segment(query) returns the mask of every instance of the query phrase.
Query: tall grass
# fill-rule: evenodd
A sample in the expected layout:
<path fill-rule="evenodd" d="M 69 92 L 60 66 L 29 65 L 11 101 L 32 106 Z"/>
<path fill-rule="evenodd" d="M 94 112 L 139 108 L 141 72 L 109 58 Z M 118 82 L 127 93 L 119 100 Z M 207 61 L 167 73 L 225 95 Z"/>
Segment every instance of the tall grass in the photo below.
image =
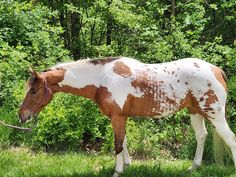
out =
<path fill-rule="evenodd" d="M 90 154 L 86 153 L 51 154 L 41 153 L 34 153 L 27 149 L 17 148 L 13 148 L 15 149 L 1 150 L 0 155 L 0 176 L 3 177 L 107 177 L 112 176 L 113 171 L 114 167 L 114 157 L 111 155 L 99 155 L 95 153 Z M 155 160 L 134 160 L 133 163 L 121 177 L 170 177 L 174 176 L 181 177 L 189 176 L 196 177 L 223 177 L 234 176 L 235 171 L 233 166 L 228 167 L 220 168 L 214 165 L 205 165 L 198 170 L 191 173 L 187 172 L 187 168 L 191 165 L 191 161 L 187 160 L 176 160 L 172 161 L 157 159 Z"/>

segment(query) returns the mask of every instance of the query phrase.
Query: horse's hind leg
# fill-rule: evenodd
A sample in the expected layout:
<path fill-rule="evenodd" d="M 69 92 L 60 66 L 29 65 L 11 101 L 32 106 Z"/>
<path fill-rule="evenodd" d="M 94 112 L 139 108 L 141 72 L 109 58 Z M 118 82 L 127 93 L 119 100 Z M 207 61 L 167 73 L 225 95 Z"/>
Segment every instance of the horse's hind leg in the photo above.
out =
<path fill-rule="evenodd" d="M 227 123 L 225 118 L 225 114 L 224 111 L 222 111 L 215 114 L 214 118 L 210 119 L 211 122 L 216 129 L 216 130 L 219 135 L 225 142 L 229 147 L 231 150 L 233 157 L 235 167 L 236 169 L 236 139 L 234 134 L 229 127 Z"/>
<path fill-rule="evenodd" d="M 205 127 L 204 118 L 199 114 L 192 114 L 190 115 L 191 121 L 191 123 L 193 127 L 195 134 L 197 142 L 197 148 L 195 154 L 195 155 L 192 166 L 188 169 L 190 170 L 193 170 L 200 166 L 202 162 L 203 152 L 205 143 L 207 136 L 207 131 Z"/>

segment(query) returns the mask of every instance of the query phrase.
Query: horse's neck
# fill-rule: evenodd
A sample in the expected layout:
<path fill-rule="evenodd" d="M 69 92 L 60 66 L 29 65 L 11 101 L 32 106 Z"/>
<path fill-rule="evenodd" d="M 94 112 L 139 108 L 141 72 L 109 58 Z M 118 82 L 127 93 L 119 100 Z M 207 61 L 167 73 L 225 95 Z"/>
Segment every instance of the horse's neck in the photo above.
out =
<path fill-rule="evenodd" d="M 99 87 L 103 72 L 103 65 L 95 65 L 88 63 L 89 64 L 84 63 L 80 64 L 78 62 L 76 67 L 76 65 L 69 66 L 71 67 L 66 66 L 63 68 L 59 70 L 55 70 L 53 75 L 52 73 L 51 76 L 51 81 L 54 77 L 54 80 L 58 80 L 56 85 L 54 85 L 55 92 L 63 92 L 70 93 L 76 95 L 83 96 L 89 98 L 93 100 L 95 96 L 97 88 Z"/>

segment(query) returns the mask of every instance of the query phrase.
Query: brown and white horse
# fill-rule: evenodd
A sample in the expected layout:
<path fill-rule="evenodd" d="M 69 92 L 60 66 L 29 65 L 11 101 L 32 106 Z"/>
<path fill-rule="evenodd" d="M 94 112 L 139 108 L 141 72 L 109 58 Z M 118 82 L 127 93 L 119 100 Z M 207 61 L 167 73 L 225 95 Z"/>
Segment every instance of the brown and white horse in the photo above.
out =
<path fill-rule="evenodd" d="M 32 75 L 28 83 L 29 87 L 27 94 L 19 110 L 19 117 L 23 123 L 41 111 L 52 99 L 55 93 L 59 92 L 63 92 L 85 97 L 94 101 L 99 107 L 102 113 L 110 118 L 114 133 L 115 139 L 116 164 L 114 176 L 118 176 L 131 162 L 127 149 L 125 131 L 127 116 L 158 117 L 163 117 L 174 113 L 184 108 L 188 108 L 190 115 L 192 125 L 196 134 L 197 146 L 195 157 L 191 169 L 194 169 L 201 165 L 202 161 L 203 151 L 207 133 L 203 119 L 208 119 L 216 129 L 217 132 L 230 148 L 233 155 L 234 162 L 236 162 L 236 146 L 235 135 L 230 129 L 225 118 L 225 113 L 227 90 L 224 73 L 220 68 L 199 59 L 189 58 L 162 64 L 145 64 L 130 58 L 120 57 L 122 58 L 109 58 L 101 60 L 96 60 L 88 59 L 56 65 L 45 72 L 38 74 L 31 70 Z"/>

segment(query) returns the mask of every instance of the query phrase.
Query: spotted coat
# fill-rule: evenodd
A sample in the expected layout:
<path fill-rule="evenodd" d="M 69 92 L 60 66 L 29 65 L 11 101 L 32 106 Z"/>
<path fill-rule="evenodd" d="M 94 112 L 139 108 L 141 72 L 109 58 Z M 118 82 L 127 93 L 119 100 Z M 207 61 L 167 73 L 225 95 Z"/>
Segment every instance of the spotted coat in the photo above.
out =
<path fill-rule="evenodd" d="M 225 105 L 226 91 L 226 87 L 224 84 L 222 74 L 218 75 L 216 71 L 220 70 L 219 68 L 202 60 L 193 58 L 187 58 L 172 62 L 159 64 L 144 64 L 134 59 L 122 57 L 117 59 L 99 63 L 90 60 L 86 60 L 70 63 L 58 65 L 51 69 L 61 68 L 65 70 L 65 74 L 63 80 L 58 84 L 62 86 L 65 85 L 75 88 L 82 89 L 88 86 L 93 86 L 96 90 L 96 94 L 93 100 L 98 103 L 102 112 L 108 116 L 110 116 L 115 113 L 124 114 L 128 116 L 137 116 L 160 117 L 169 115 L 185 107 L 189 108 L 192 113 L 199 113 L 208 118 L 214 118 L 215 111 L 221 109 Z"/>

